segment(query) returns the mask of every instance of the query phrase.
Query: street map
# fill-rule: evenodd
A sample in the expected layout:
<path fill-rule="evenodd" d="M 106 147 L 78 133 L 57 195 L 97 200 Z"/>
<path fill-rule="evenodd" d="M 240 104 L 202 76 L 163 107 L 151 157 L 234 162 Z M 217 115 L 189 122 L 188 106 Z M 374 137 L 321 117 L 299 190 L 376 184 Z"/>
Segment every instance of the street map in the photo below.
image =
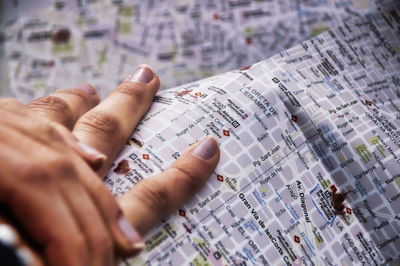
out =
<path fill-rule="evenodd" d="M 10 1 L 3 24 L 3 63 L 6 73 L 8 92 L 25 102 L 59 88 L 87 81 L 95 85 L 104 97 L 140 63 L 150 64 L 159 75 L 163 85 L 152 106 L 126 144 L 103 181 L 117 198 L 145 177 L 164 170 L 191 145 L 210 134 L 218 140 L 222 152 L 220 162 L 204 188 L 191 200 L 145 236 L 146 249 L 140 256 L 120 263 L 126 265 L 386 265 L 400 261 L 400 5 L 394 1 L 341 1 L 319 0 L 297 1 L 133 1 L 72 1 L 46 0 L 35 5 L 28 1 Z M 124 165 L 123 172 L 118 165 Z"/>
<path fill-rule="evenodd" d="M 173 215 L 146 237 L 146 252 L 127 263 L 134 265 L 383 265 L 400 261 L 400 149 L 400 58 L 399 54 L 400 34 L 400 13 L 398 9 L 379 10 L 366 16 L 354 13 L 345 18 L 343 25 L 303 42 L 264 61 L 213 77 L 165 90 L 158 94 L 151 109 L 141 122 L 105 179 L 106 183 L 117 197 L 148 175 L 162 171 L 193 143 L 207 135 L 218 138 L 222 153 L 220 163 L 204 189 Z M 129 169 L 126 173 L 118 172 L 116 165 L 122 161 L 127 161 Z"/>

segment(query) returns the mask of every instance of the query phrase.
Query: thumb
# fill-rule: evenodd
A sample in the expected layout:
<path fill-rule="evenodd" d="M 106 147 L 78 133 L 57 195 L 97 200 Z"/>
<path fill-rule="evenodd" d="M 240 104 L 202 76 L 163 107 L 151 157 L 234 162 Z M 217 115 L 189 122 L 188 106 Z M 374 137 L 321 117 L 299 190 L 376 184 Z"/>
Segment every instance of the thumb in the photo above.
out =
<path fill-rule="evenodd" d="M 205 184 L 217 165 L 220 155 L 218 144 L 216 140 L 212 137 L 207 137 L 199 143 L 192 146 L 169 168 L 161 173 L 143 180 L 136 185 L 128 192 L 118 199 L 120 206 L 126 217 L 141 235 L 143 235 L 186 202 Z"/>

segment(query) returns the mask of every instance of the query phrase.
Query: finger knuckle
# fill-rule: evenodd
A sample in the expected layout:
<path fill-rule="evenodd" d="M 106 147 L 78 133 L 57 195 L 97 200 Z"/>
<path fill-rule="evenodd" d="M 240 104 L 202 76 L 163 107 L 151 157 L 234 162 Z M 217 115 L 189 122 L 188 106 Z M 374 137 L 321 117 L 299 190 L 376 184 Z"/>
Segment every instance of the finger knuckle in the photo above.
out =
<path fill-rule="evenodd" d="M 35 161 L 30 161 L 32 162 L 25 162 L 18 170 L 19 174 L 17 175 L 20 176 L 27 177 L 23 180 L 30 182 L 28 183 L 33 183 L 41 185 L 45 184 L 49 184 L 49 182 L 51 179 L 51 174 L 48 167 L 46 167 L 46 165 L 39 163 Z"/>
<path fill-rule="evenodd" d="M 116 117 L 106 113 L 93 110 L 80 119 L 76 127 L 76 129 L 85 131 L 93 133 L 97 136 L 101 136 L 107 139 L 111 139 L 118 138 L 120 133 L 121 125 L 119 121 Z"/>
<path fill-rule="evenodd" d="M 76 232 L 68 234 L 65 233 L 67 232 L 64 232 L 60 234 L 52 234 L 48 240 L 49 244 L 50 244 L 56 248 L 61 250 L 65 250 L 66 249 L 74 255 L 84 255 L 87 251 L 87 246 L 88 248 L 87 241 L 85 235 L 81 232 Z"/>
<path fill-rule="evenodd" d="M 48 148 L 50 148 L 49 141 L 52 143 L 60 142 L 64 142 L 65 140 L 60 131 L 58 127 L 58 124 L 54 123 L 49 123 L 45 121 L 33 119 L 26 125 L 31 131 L 35 132 L 35 136 L 34 137 L 42 144 Z"/>
<path fill-rule="evenodd" d="M 36 160 L 24 165 L 21 169 L 21 176 L 26 176 L 28 180 L 37 184 L 46 184 L 50 185 L 53 181 L 54 182 L 59 178 L 68 177 L 68 179 L 73 179 L 77 176 L 77 172 L 75 164 L 67 157 L 51 151 L 48 151 L 48 155 L 50 155 L 46 161 L 36 161 Z"/>
<path fill-rule="evenodd" d="M 139 102 L 143 101 L 144 100 L 148 97 L 148 90 L 145 85 L 139 84 L 134 84 L 130 82 L 125 82 L 121 84 L 116 88 L 116 91 L 127 95 L 132 97 Z"/>
<path fill-rule="evenodd" d="M 29 103 L 28 107 L 33 110 L 41 111 L 46 110 L 46 111 L 58 114 L 62 114 L 62 116 L 60 116 L 65 121 L 61 121 L 61 122 L 70 123 L 73 121 L 73 116 L 72 111 L 70 107 L 66 101 L 58 97 L 52 96 L 45 96 L 37 99 Z"/>
<path fill-rule="evenodd" d="M 67 247 L 75 254 L 79 256 L 81 255 L 83 256 L 85 251 L 86 253 L 87 251 L 87 242 L 86 238 L 83 233 L 78 233 L 80 234 L 77 234 L 67 241 L 69 242 L 64 244 L 69 246 Z M 66 240 L 64 239 L 59 239 L 60 243 L 61 241 L 63 242 Z"/>
<path fill-rule="evenodd" d="M 113 242 L 108 234 L 97 234 L 93 242 L 93 244 L 99 254 L 103 254 L 112 252 L 113 248 L 114 248 L 113 243 Z"/>
<path fill-rule="evenodd" d="M 71 178 L 77 176 L 77 172 L 76 165 L 69 157 L 62 155 L 64 154 L 59 154 L 58 156 L 54 156 L 54 158 L 50 161 L 49 166 L 53 169 L 57 170 L 57 172 L 62 174 L 63 176 L 67 176 Z"/>
<path fill-rule="evenodd" d="M 82 248 L 87 246 L 86 239 L 85 235 L 81 233 L 79 234 L 77 234 L 74 238 L 73 236 L 73 240 L 70 242 L 72 242 L 76 248 Z"/>
<path fill-rule="evenodd" d="M 148 206 L 150 210 L 157 214 L 161 214 L 163 216 L 168 213 L 167 206 L 169 195 L 168 190 L 163 186 L 155 182 L 145 179 L 143 179 L 139 184 L 137 194 L 134 195 L 139 198 L 139 200 Z"/>
<path fill-rule="evenodd" d="M 177 177 L 177 181 L 181 187 L 188 191 L 196 191 L 200 189 L 203 184 L 203 180 L 199 174 L 197 173 L 192 173 L 180 167 L 173 167 L 168 170 L 175 172 L 172 174 Z"/>
<path fill-rule="evenodd" d="M 58 111 L 69 111 L 69 105 L 62 99 L 57 97 L 51 96 L 45 96 L 37 99 L 29 103 L 29 107 L 34 109 L 37 108 L 47 108 Z"/>
<path fill-rule="evenodd" d="M 56 124 L 38 123 L 37 128 L 38 126 L 38 131 L 36 132 L 40 132 L 42 134 L 50 140 L 54 142 L 65 142 L 65 140 L 61 133 L 57 127 Z"/>

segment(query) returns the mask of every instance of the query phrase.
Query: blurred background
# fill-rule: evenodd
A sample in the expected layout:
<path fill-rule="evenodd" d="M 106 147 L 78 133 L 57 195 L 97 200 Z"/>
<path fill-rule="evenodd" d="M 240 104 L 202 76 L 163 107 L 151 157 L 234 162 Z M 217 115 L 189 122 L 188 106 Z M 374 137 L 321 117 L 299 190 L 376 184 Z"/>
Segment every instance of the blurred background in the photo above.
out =
<path fill-rule="evenodd" d="M 361 0 L 202 0 L 195 1 L 181 0 L 35 0 L 1 0 L 0 39 L 0 76 L 1 80 L 0 96 L 13 96 L 24 102 L 49 93 L 55 89 L 72 87 L 84 82 L 89 82 L 95 86 L 103 98 L 119 83 L 143 63 L 150 65 L 160 77 L 162 89 L 168 88 L 245 66 L 260 61 L 331 28 L 346 22 L 349 16 L 368 13 L 389 1 Z"/>

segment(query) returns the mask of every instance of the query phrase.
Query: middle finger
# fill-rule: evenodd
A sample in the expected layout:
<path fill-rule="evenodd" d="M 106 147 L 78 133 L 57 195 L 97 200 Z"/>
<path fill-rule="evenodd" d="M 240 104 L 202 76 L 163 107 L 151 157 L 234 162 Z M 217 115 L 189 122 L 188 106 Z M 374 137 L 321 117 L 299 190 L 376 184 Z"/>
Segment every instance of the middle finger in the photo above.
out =
<path fill-rule="evenodd" d="M 156 74 L 147 65 L 141 65 L 136 69 L 135 73 L 127 78 L 124 82 L 120 84 L 108 98 L 80 118 L 73 129 L 73 134 L 81 141 L 87 144 L 106 155 L 108 159 L 102 166 L 98 173 L 101 177 L 104 175 L 130 135 L 143 116 L 151 105 L 154 96 L 159 88 L 160 82 Z"/>

